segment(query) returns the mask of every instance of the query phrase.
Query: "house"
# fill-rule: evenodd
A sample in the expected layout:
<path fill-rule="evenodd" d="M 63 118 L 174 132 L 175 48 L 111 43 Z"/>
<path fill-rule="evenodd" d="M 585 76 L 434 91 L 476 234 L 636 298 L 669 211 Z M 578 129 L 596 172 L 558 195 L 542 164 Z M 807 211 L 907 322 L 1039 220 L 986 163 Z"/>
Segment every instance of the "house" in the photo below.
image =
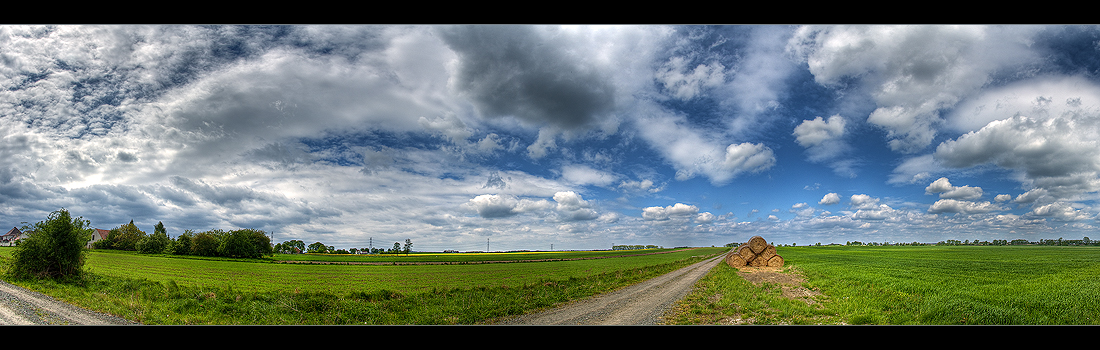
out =
<path fill-rule="evenodd" d="M 93 244 L 98 241 L 106 239 L 109 235 L 110 231 L 101 229 L 94 229 L 91 239 L 87 242 L 86 248 L 93 248 Z"/>
<path fill-rule="evenodd" d="M 1 237 L 0 235 L 0 246 L 13 246 L 17 240 L 23 238 L 24 234 L 17 228 L 14 227 Z"/>

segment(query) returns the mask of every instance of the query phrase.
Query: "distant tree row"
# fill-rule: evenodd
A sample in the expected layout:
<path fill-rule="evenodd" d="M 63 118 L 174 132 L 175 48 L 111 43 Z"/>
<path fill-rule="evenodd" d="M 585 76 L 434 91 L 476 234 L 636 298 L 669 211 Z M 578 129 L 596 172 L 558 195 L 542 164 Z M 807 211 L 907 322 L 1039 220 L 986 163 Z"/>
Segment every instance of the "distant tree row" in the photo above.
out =
<path fill-rule="evenodd" d="M 654 249 L 659 248 L 658 246 L 654 245 L 614 245 L 612 250 L 633 250 L 650 249 Z"/>
<path fill-rule="evenodd" d="M 274 251 L 278 253 L 290 254 L 301 253 L 332 254 L 398 254 L 403 253 L 407 255 L 411 252 L 413 244 L 410 239 L 406 239 L 403 247 L 400 242 L 395 242 L 392 248 L 388 249 L 378 248 L 352 248 L 349 250 L 341 249 L 337 249 L 333 246 L 328 246 L 321 242 L 316 242 L 306 246 L 303 241 L 297 240 L 285 241 L 275 245 Z"/>
<path fill-rule="evenodd" d="M 105 239 L 93 243 L 93 248 L 137 251 L 147 254 L 165 254 L 239 258 L 258 258 L 273 254 L 273 249 L 269 239 L 264 231 L 252 229 L 241 229 L 230 231 L 225 231 L 217 229 L 197 233 L 191 230 L 187 230 L 174 239 L 169 238 L 163 224 L 159 222 L 154 228 L 154 234 L 148 235 L 139 229 L 131 222 L 111 230 Z"/>

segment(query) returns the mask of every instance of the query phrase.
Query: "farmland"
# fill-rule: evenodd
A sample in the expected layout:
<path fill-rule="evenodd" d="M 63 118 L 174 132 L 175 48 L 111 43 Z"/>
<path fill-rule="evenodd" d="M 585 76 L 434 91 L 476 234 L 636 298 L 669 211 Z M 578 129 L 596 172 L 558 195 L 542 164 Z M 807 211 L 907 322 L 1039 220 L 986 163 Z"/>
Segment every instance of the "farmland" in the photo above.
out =
<path fill-rule="evenodd" d="M 340 265 L 286 264 L 263 261 L 231 261 L 223 259 L 200 259 L 145 255 L 123 252 L 91 251 L 86 266 L 91 278 L 82 287 L 48 282 L 19 282 L 25 286 L 85 307 L 114 314 L 149 324 L 471 324 L 550 306 L 554 304 L 609 291 L 656 276 L 725 251 L 725 248 L 701 248 L 660 254 L 585 260 L 443 265 Z M 0 249 L 1 256 L 10 256 L 10 249 Z M 486 255 L 481 259 L 492 260 L 500 256 Z"/>
<path fill-rule="evenodd" d="M 753 285 L 738 277 L 735 269 L 720 265 L 698 284 L 695 293 L 687 298 L 676 323 L 697 324 L 728 324 L 734 321 L 761 324 L 886 324 L 890 325 L 935 324 L 1059 325 L 1100 324 L 1100 247 L 1006 246 L 844 246 L 840 247 L 783 247 L 780 251 L 788 262 L 787 270 L 805 277 L 802 286 L 823 293 L 811 303 L 783 298 L 775 285 Z"/>

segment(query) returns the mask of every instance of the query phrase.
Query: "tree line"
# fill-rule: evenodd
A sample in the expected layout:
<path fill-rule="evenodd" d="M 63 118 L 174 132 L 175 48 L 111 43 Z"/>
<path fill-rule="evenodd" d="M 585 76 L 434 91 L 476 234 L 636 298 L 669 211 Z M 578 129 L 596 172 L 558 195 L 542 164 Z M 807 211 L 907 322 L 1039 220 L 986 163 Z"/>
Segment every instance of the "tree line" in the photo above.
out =
<path fill-rule="evenodd" d="M 154 228 L 154 234 L 148 235 L 132 222 L 110 230 L 106 238 L 93 243 L 93 249 L 109 249 L 135 251 L 146 254 L 163 254 L 237 258 L 258 258 L 271 255 L 274 253 L 268 237 L 264 231 L 253 229 L 242 229 L 227 231 L 216 229 L 200 232 L 186 230 L 176 238 L 169 238 L 163 224 L 159 221 Z"/>
<path fill-rule="evenodd" d="M 307 245 L 301 240 L 294 240 L 286 241 L 274 245 L 274 252 L 286 254 L 311 253 L 324 254 L 398 254 L 403 253 L 407 255 L 411 252 L 413 244 L 410 239 L 406 239 L 404 245 L 399 242 L 395 242 L 392 248 L 387 249 L 379 248 L 364 248 L 336 249 L 332 246 L 328 246 L 321 242 L 317 242 Z"/>

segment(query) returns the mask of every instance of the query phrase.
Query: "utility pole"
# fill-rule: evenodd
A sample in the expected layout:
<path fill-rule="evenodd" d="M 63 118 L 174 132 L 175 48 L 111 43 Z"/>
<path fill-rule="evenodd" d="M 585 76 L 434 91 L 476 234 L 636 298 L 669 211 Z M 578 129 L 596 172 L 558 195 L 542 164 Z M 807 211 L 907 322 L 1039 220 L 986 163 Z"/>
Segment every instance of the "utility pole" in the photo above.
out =
<path fill-rule="evenodd" d="M 489 252 L 489 238 L 487 238 L 486 254 L 487 253 Z"/>

